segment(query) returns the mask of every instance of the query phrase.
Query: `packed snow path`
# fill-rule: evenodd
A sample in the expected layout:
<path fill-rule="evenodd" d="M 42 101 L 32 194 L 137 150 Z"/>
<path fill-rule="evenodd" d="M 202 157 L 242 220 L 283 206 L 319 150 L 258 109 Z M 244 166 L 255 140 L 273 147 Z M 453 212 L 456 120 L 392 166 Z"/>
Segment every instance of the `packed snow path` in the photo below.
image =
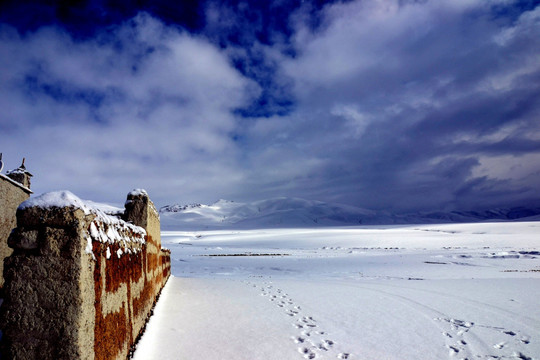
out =
<path fill-rule="evenodd" d="M 540 235 L 540 223 L 482 224 L 351 229 L 283 230 L 260 230 L 233 232 L 163 233 L 163 240 L 172 249 L 173 275 L 165 288 L 134 356 L 135 360 L 152 359 L 475 359 L 540 359 Z"/>

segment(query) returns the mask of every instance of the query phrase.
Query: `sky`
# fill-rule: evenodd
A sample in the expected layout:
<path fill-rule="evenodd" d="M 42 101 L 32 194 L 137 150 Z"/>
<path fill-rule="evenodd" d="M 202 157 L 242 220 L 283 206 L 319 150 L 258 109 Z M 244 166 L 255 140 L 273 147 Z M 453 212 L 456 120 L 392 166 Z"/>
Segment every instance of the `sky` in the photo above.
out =
<path fill-rule="evenodd" d="M 349 204 L 371 209 L 398 212 L 463 210 L 540 205 L 540 1 L 517 0 L 485 0 L 217 1 L 75 1 L 47 2 L 7 0 L 0 3 L 0 146 L 6 171 L 17 167 L 25 156 L 35 194 L 66 189 L 84 199 L 119 204 L 133 188 L 145 188 L 157 206 L 178 203 L 211 203 L 221 198 L 236 201 L 253 201 L 282 196 Z"/>

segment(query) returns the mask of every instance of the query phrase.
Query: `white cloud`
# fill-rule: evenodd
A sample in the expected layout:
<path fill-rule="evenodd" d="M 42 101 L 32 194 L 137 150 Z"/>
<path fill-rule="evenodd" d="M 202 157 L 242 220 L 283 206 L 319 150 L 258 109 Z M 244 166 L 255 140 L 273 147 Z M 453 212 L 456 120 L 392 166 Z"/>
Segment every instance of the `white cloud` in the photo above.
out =
<path fill-rule="evenodd" d="M 231 111 L 247 104 L 259 91 L 257 85 L 244 77 L 231 65 L 227 56 L 204 39 L 164 25 L 147 15 L 141 14 L 109 34 L 96 39 L 82 41 L 73 39 L 56 28 L 45 28 L 21 37 L 12 29 L 2 27 L 0 48 L 2 71 L 0 89 L 3 108 L 1 115 L 1 145 L 6 158 L 23 153 L 28 159 L 27 165 L 35 174 L 34 185 L 37 191 L 64 187 L 83 194 L 94 194 L 101 200 L 127 192 L 132 187 L 146 187 L 157 192 L 165 188 L 181 197 L 185 196 L 202 197 L 201 190 L 205 186 L 226 191 L 238 181 L 237 149 L 230 135 L 237 125 Z M 190 177 L 191 181 L 175 187 L 173 177 Z M 189 191 L 199 191 L 190 196 Z"/>

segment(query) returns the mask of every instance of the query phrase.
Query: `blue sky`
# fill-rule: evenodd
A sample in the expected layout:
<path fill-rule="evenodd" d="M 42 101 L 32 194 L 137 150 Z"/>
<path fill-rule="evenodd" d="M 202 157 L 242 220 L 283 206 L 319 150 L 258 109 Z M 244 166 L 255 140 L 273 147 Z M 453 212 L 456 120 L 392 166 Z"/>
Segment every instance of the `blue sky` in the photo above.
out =
<path fill-rule="evenodd" d="M 163 1 L 86 1 L 48 5 L 37 2 L 5 1 L 0 6 L 0 149 L 6 169 L 16 168 L 24 156 L 29 170 L 34 173 L 33 188 L 37 194 L 66 188 L 84 199 L 120 204 L 131 188 L 145 188 L 157 205 L 197 202 L 209 203 L 221 198 L 246 201 L 285 196 L 351 204 L 372 209 L 395 211 L 474 209 L 540 204 L 540 4 L 536 1 L 493 0 L 383 1 L 192 1 Z"/>

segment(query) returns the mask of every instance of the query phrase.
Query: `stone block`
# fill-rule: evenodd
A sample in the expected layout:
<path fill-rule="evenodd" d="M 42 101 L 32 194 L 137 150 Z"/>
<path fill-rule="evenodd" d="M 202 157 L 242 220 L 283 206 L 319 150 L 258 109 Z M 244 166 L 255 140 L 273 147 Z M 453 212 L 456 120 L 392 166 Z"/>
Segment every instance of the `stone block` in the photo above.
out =
<path fill-rule="evenodd" d="M 129 193 L 125 205 L 124 220 L 138 226 L 145 228 L 147 227 L 148 218 L 148 208 L 150 199 L 146 193 L 133 191 L 134 192 Z"/>
<path fill-rule="evenodd" d="M 21 227 L 13 230 L 8 239 L 8 244 L 12 249 L 29 250 L 36 249 L 39 247 L 38 238 L 38 230 L 32 230 L 24 231 Z"/>
<path fill-rule="evenodd" d="M 67 258 L 72 258 L 77 257 L 80 253 L 78 237 L 77 233 L 69 229 L 65 229 L 46 227 L 42 232 L 40 251 L 40 254 L 46 256 L 61 256 Z"/>
<path fill-rule="evenodd" d="M 45 209 L 38 207 L 19 208 L 17 210 L 17 224 L 23 224 L 24 228 L 36 229 L 44 225 L 51 227 L 62 228 L 76 228 L 89 217 L 94 218 L 94 214 L 87 215 L 82 209 L 74 207 L 63 207 L 65 208 L 54 207 Z"/>

